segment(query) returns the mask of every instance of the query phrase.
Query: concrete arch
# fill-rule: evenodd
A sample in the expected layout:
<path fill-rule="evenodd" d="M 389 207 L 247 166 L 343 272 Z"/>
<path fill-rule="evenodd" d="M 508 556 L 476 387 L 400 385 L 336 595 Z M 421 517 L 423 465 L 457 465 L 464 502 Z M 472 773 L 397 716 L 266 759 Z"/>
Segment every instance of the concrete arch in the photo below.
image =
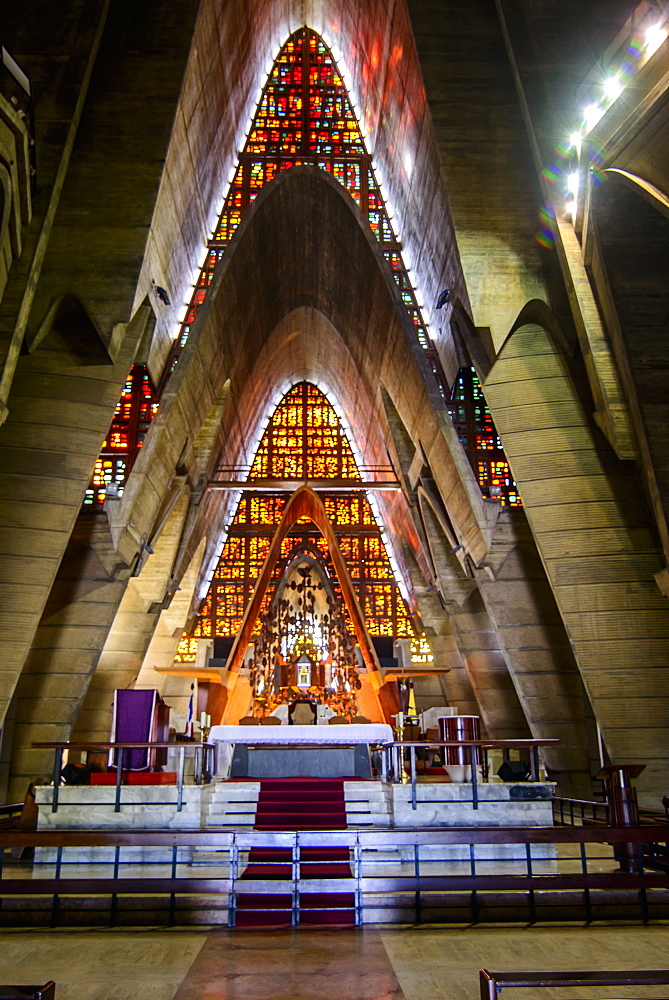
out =
<path fill-rule="evenodd" d="M 186 678 L 171 669 L 178 643 L 190 617 L 195 589 L 203 560 L 207 539 L 203 538 L 182 576 L 177 580 L 172 581 L 169 592 L 148 646 L 136 682 L 135 687 L 158 688 L 162 696 L 174 710 L 183 716 L 187 716 L 192 678 Z"/>
<path fill-rule="evenodd" d="M 567 358 L 544 327 L 525 324 L 508 337 L 483 387 L 524 502 L 527 518 L 610 756 L 615 761 L 636 761 L 647 765 L 639 784 L 646 797 L 654 800 L 664 783 L 664 758 L 669 747 L 666 706 L 669 693 L 669 614 L 652 576 L 662 567 L 661 558 L 647 520 L 632 469 L 616 461 L 592 429 L 578 397 Z"/>
<path fill-rule="evenodd" d="M 610 332 L 617 363 L 639 446 L 639 467 L 664 550 L 665 558 L 669 563 L 669 459 L 666 446 L 666 428 L 669 422 L 669 404 L 666 373 L 669 362 L 669 200 L 665 194 L 641 178 L 625 171 L 606 170 L 607 181 L 594 193 L 592 209 L 596 244 L 595 260 L 600 265 L 595 271 L 597 289 Z M 652 297 L 646 293 L 649 287 L 654 289 Z"/>
<path fill-rule="evenodd" d="M 426 441 L 441 489 L 462 517 L 462 536 L 476 559 L 484 554 L 490 518 L 423 355 L 408 324 L 397 289 L 369 229 L 354 213 L 348 195 L 326 173 L 310 168 L 294 168 L 265 189 L 249 209 L 214 278 L 208 300 L 201 309 L 182 358 L 166 391 L 159 416 L 154 420 L 118 511 L 121 523 L 132 518 L 141 534 L 155 517 L 159 497 L 178 458 L 196 434 L 225 380 L 230 380 L 230 398 L 222 421 L 229 455 L 241 457 L 261 431 L 261 414 L 267 413 L 279 388 L 305 376 L 314 380 L 335 400 L 345 397 L 342 408 L 356 440 L 368 438 L 372 427 L 369 407 L 364 411 L 365 395 L 356 399 L 347 386 L 366 387 L 366 400 L 373 400 L 380 373 L 413 438 Z M 231 510 L 215 511 L 205 497 L 202 510 L 220 530 Z M 132 538 L 119 537 L 120 552 L 132 549 Z M 316 228 L 321 236 L 314 251 L 311 235 Z M 291 325 L 290 317 L 299 316 L 303 329 Z M 434 406 L 427 411 L 422 402 L 426 393 Z M 356 433 L 355 424 L 366 428 L 364 436 Z M 346 350 L 338 351 L 335 331 Z M 207 532 L 211 540 L 217 530 Z"/>
<path fill-rule="evenodd" d="M 189 498 L 187 489 L 178 489 L 166 504 L 164 513 L 152 536 L 144 544 L 143 555 L 125 589 L 99 655 L 92 684 L 82 694 L 83 702 L 75 726 L 74 737 L 81 740 L 104 739 L 109 732 L 109 710 L 115 689 L 131 687 L 135 684 L 166 599 L 170 599 L 174 592 L 170 587 L 175 558 L 188 509 Z"/>
<path fill-rule="evenodd" d="M 643 177 L 626 170 L 611 167 L 603 171 L 604 177 L 610 181 L 619 183 L 635 192 L 665 217 L 669 218 L 669 195 Z"/>
<path fill-rule="evenodd" d="M 451 529 L 439 504 L 423 487 L 419 487 L 418 496 L 421 517 L 425 526 L 425 535 L 436 569 L 442 598 L 449 610 L 449 622 L 488 734 L 491 738 L 500 739 L 527 738 L 530 733 L 494 624 L 489 615 L 475 579 L 467 576 L 454 551 L 455 543 Z"/>

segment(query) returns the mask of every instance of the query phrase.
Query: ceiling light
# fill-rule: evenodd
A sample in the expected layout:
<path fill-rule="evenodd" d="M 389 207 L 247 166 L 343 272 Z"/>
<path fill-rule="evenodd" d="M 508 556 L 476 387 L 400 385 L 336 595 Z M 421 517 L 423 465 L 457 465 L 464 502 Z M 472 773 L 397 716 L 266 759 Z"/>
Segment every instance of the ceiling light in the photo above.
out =
<path fill-rule="evenodd" d="M 604 110 L 600 105 L 593 103 L 584 109 L 585 132 L 589 132 L 594 127 L 604 114 Z"/>
<path fill-rule="evenodd" d="M 646 42 L 646 51 L 648 56 L 652 55 L 663 43 L 667 36 L 667 29 L 663 27 L 658 23 L 650 27 L 646 32 L 645 40 Z"/>
<path fill-rule="evenodd" d="M 577 211 L 577 205 L 576 200 L 572 200 L 566 203 L 565 208 L 566 213 L 572 218 L 572 222 L 575 219 Z"/>
<path fill-rule="evenodd" d="M 604 83 L 604 92 L 608 100 L 612 102 L 616 100 L 622 91 L 622 86 L 619 80 L 615 75 L 607 79 Z"/>
<path fill-rule="evenodd" d="M 567 190 L 575 196 L 577 195 L 579 186 L 579 174 L 577 170 L 568 175 L 567 182 Z"/>
<path fill-rule="evenodd" d="M 577 154 L 580 154 L 582 139 L 582 133 L 577 130 L 572 133 L 569 138 L 570 146 L 577 150 Z"/>

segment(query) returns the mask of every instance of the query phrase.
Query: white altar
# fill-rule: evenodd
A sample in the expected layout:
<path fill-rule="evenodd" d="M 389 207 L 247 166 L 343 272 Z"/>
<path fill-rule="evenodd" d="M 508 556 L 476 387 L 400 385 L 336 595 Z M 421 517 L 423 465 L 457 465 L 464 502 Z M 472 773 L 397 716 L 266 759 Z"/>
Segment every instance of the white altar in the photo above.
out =
<path fill-rule="evenodd" d="M 304 725 L 282 726 L 259 726 L 221 725 L 212 727 L 209 734 L 209 742 L 257 744 L 262 743 L 331 743 L 348 744 L 361 743 L 374 744 L 394 741 L 392 726 L 385 724 L 366 723 L 328 726 Z"/>
<path fill-rule="evenodd" d="M 294 746 L 298 747 L 310 745 L 324 747 L 337 745 L 348 747 L 363 744 L 371 745 L 393 742 L 393 730 L 389 724 L 349 724 L 332 726 L 299 725 L 289 726 L 244 726 L 223 725 L 212 727 L 208 740 L 217 744 L 218 760 L 217 770 L 220 777 L 227 777 L 230 771 L 235 745 L 243 745 L 249 747 L 272 744 L 278 747 Z"/>

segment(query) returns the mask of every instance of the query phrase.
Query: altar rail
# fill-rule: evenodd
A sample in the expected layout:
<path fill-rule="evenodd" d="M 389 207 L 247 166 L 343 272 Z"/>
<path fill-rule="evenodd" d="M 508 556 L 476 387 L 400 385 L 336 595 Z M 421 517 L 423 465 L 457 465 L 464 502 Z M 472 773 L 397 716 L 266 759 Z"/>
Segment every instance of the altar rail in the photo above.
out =
<path fill-rule="evenodd" d="M 471 761 L 472 808 L 477 810 L 479 806 L 478 787 L 478 767 L 481 767 L 484 784 L 488 782 L 490 775 L 488 752 L 494 749 L 501 750 L 505 761 L 509 761 L 511 751 L 527 751 L 529 755 L 530 777 L 533 782 L 540 782 L 540 767 L 539 748 L 559 745 L 559 739 L 521 739 L 515 740 L 404 741 L 399 741 L 383 745 L 384 755 L 383 777 L 396 782 L 405 782 L 405 755 L 408 748 L 410 775 L 412 791 L 412 809 L 417 810 L 417 752 L 439 750 L 443 753 L 444 748 L 463 749 Z"/>
<path fill-rule="evenodd" d="M 559 920 L 595 921 L 668 919 L 669 915 L 669 873 L 645 870 L 642 845 L 648 841 L 649 828 L 449 828 L 441 829 L 216 833 L 152 831 L 0 833 L 0 847 L 32 846 L 43 863 L 6 865 L 0 873 L 0 926 L 79 926 L 169 924 L 236 925 L 237 892 L 271 895 L 293 893 L 292 925 L 299 925 L 301 893 L 355 893 L 355 923 L 431 922 L 452 923 Z M 292 862 L 290 879 L 242 879 L 246 854 L 253 847 L 291 849 Z M 344 878 L 308 878 L 309 860 L 299 860 L 302 848 L 343 847 L 350 849 L 352 876 Z M 617 871 L 611 846 L 623 842 L 637 846 L 639 866 L 634 873 Z M 654 828 L 655 843 L 669 843 L 669 825 Z M 107 852 L 108 860 L 89 862 L 93 847 Z M 193 868 L 199 865 L 210 869 L 203 877 L 193 877 Z"/>
<path fill-rule="evenodd" d="M 123 760 L 125 751 L 140 748 L 156 749 L 165 748 L 179 751 L 179 761 L 177 771 L 177 811 L 183 811 L 183 792 L 185 769 L 185 760 L 188 750 L 192 750 L 195 758 L 194 767 L 194 780 L 197 785 L 210 782 L 214 769 L 214 744 L 199 742 L 155 742 L 32 742 L 32 748 L 54 749 L 52 813 L 58 812 L 59 793 L 64 754 L 69 751 L 100 752 L 116 751 L 116 789 L 114 811 L 118 813 L 121 809 L 121 791 L 123 784 Z"/>
<path fill-rule="evenodd" d="M 403 783 L 409 778 L 412 790 L 411 801 L 413 810 L 417 810 L 417 752 L 443 751 L 447 748 L 464 749 L 471 761 L 472 808 L 478 811 L 478 767 L 481 766 L 484 783 L 489 779 L 488 751 L 495 749 L 501 750 L 504 760 L 509 760 L 511 751 L 528 751 L 532 782 L 540 780 L 539 748 L 555 746 L 560 742 L 556 739 L 534 740 L 521 740 L 417 741 L 395 741 L 391 743 L 373 743 L 368 746 L 381 757 L 381 778 L 397 783 Z M 33 748 L 54 749 L 52 812 L 57 812 L 59 805 L 58 791 L 63 763 L 63 756 L 66 751 L 104 751 L 117 750 L 118 758 L 115 805 L 115 812 L 120 811 L 122 803 L 122 766 L 124 750 L 139 748 L 168 748 L 181 750 L 177 778 L 177 812 L 183 809 L 183 794 L 185 753 L 188 748 L 195 748 L 195 784 L 210 781 L 213 772 L 215 745 L 210 743 L 152 742 L 93 742 L 89 743 L 49 742 L 32 742 Z M 301 744 L 292 742 L 284 745 L 294 749 L 313 749 L 314 743 Z M 328 747 L 348 747 L 352 745 L 346 741 L 342 732 L 342 739 L 336 743 L 328 742 Z M 280 749 L 283 745 L 278 737 L 272 744 Z M 408 757 L 409 775 L 406 774 L 405 757 Z"/>

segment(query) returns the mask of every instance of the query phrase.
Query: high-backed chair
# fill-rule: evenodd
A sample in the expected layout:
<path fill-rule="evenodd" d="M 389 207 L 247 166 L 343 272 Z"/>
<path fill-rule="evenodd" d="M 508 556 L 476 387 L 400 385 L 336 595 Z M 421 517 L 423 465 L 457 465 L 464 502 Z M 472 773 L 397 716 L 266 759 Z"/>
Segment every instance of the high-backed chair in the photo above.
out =
<path fill-rule="evenodd" d="M 352 720 L 352 724 L 371 724 L 371 720 L 363 715 L 356 715 Z"/>
<path fill-rule="evenodd" d="M 348 724 L 349 722 L 348 718 L 341 716 L 332 716 L 328 721 L 328 725 L 335 725 Z"/>
<path fill-rule="evenodd" d="M 291 707 L 290 717 L 293 725 L 313 725 L 316 720 L 316 716 L 310 705 L 304 702 L 298 702 Z"/>
<path fill-rule="evenodd" d="M 239 721 L 239 725 L 245 725 L 243 726 L 252 725 L 260 725 L 260 719 L 252 716 L 248 716 L 240 719 Z"/>
<path fill-rule="evenodd" d="M 267 716 L 260 719 L 260 724 L 264 726 L 281 726 L 281 720 L 274 716 Z"/>

